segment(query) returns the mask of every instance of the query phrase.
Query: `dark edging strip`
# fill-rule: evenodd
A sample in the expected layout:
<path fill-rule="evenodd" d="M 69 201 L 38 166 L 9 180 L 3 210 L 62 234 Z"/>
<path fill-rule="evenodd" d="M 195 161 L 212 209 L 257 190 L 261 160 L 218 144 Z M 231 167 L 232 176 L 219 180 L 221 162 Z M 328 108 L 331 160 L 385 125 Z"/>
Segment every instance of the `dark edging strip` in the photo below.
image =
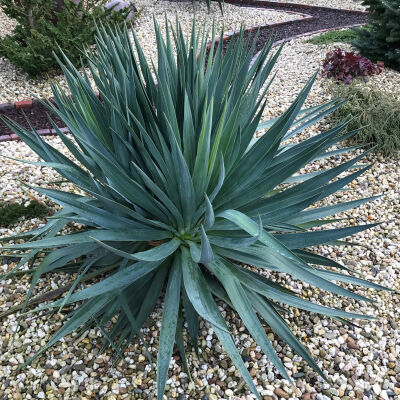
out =
<path fill-rule="evenodd" d="M 9 135 L 0 135 L 0 144 L 1 142 L 12 141 L 20 141 L 20 139 L 16 134 L 13 134 Z M 40 129 L 36 131 L 39 136 L 52 136 L 56 134 L 56 131 L 53 129 Z M 68 128 L 64 127 L 63 128 L 59 128 L 60 131 L 64 133 L 69 133 L 69 132 Z"/>
<path fill-rule="evenodd" d="M 301 17 L 303 18 L 291 19 L 284 21 L 268 24 L 264 24 L 256 26 L 252 26 L 245 29 L 245 32 L 250 32 L 255 31 L 262 28 L 273 28 L 278 27 L 284 25 L 289 25 L 301 21 L 310 21 L 314 19 L 314 17 L 308 14 L 293 12 L 288 12 L 286 13 L 294 14 L 303 16 Z M 231 31 L 224 33 L 223 42 L 238 34 L 240 31 Z M 228 1 L 224 1 L 234 4 L 241 4 L 241 2 L 232 0 Z M 265 10 L 275 11 L 277 10 L 261 7 L 253 7 L 258 8 Z M 212 43 L 210 40 L 207 44 L 207 49 L 210 49 Z M 215 38 L 215 43 L 219 43 L 219 37 Z"/>
<path fill-rule="evenodd" d="M 337 30 L 338 28 L 324 28 L 326 29 L 322 29 L 302 34 L 294 35 L 284 39 L 277 41 L 273 43 L 272 47 L 275 47 L 284 43 L 301 38 L 311 36 L 318 34 L 325 33 L 325 32 Z M 356 27 L 364 26 L 366 24 L 352 24 L 354 25 L 349 25 L 341 27 L 338 29 L 348 29 Z M 258 51 L 254 56 L 251 62 L 251 66 L 252 65 L 261 52 L 262 51 Z"/>
<path fill-rule="evenodd" d="M 312 36 L 314 35 L 336 30 L 341 29 L 348 29 L 356 27 L 364 26 L 366 24 L 352 24 L 354 25 L 349 25 L 343 26 L 339 28 L 326 28 L 314 31 L 296 35 L 291 36 L 285 39 L 284 39 L 274 42 L 273 47 L 292 40 L 298 39 L 304 37 Z"/>
<path fill-rule="evenodd" d="M 314 6 L 306 4 L 287 2 L 283 2 L 263 0 L 223 0 L 227 3 L 232 4 L 240 4 L 254 6 L 260 5 L 264 7 L 261 8 L 274 7 L 281 7 L 300 8 L 306 10 L 314 10 L 339 11 L 348 14 L 363 14 L 368 15 L 367 11 L 354 10 L 346 9 L 339 9 L 331 7 L 321 6 Z"/>

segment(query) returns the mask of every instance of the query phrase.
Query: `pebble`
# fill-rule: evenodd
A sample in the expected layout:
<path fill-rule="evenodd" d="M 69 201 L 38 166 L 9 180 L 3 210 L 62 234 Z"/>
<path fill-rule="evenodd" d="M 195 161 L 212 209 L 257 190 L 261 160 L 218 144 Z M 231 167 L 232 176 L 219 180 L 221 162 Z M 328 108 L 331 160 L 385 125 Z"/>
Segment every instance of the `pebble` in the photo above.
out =
<path fill-rule="evenodd" d="M 347 341 L 347 344 L 350 349 L 358 349 L 359 347 L 353 338 L 349 337 Z"/>
<path fill-rule="evenodd" d="M 288 399 L 290 396 L 289 394 L 282 389 L 278 387 L 279 388 L 276 388 L 274 393 L 280 398 Z"/>
<path fill-rule="evenodd" d="M 381 386 L 377 383 L 375 383 L 372 387 L 373 390 L 376 395 L 380 395 L 380 394 L 382 390 L 381 391 Z"/>

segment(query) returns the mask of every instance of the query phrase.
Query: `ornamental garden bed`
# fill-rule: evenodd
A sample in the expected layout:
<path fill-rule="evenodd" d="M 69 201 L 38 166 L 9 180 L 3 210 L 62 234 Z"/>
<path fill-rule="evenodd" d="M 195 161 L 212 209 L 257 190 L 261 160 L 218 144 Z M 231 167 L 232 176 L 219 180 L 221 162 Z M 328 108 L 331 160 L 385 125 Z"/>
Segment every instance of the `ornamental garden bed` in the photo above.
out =
<path fill-rule="evenodd" d="M 363 12 L 351 10 L 341 10 L 322 7 L 317 7 L 298 4 L 269 2 L 270 1 L 256 1 L 248 0 L 244 2 L 236 0 L 229 0 L 226 2 L 248 9 L 257 9 L 275 12 L 282 12 L 294 16 L 283 21 L 246 28 L 245 35 L 252 39 L 258 30 L 259 34 L 255 49 L 255 54 L 263 48 L 265 44 L 272 36 L 277 44 L 301 36 L 337 28 L 363 25 L 367 20 L 367 15 Z M 39 101 L 27 99 L 16 103 L 8 103 L 0 104 L 0 114 L 14 120 L 26 128 L 30 127 L 27 117 L 34 128 L 38 130 L 40 135 L 48 135 L 54 133 L 53 127 L 47 116 L 49 112 Z M 0 119 L 0 141 L 13 140 L 18 139 L 4 122 Z M 236 32 L 227 32 L 224 38 L 224 50 L 229 44 L 230 40 L 236 36 Z M 57 124 L 61 122 L 54 114 L 49 113 Z"/>
<path fill-rule="evenodd" d="M 400 161 L 398 155 L 386 158 L 371 152 L 363 162 L 374 165 L 346 189 L 319 202 L 317 206 L 330 206 L 335 202 L 354 201 L 362 197 L 382 195 L 379 199 L 337 215 L 342 221 L 332 221 L 326 228 L 337 228 L 356 224 L 383 223 L 351 237 L 352 245 L 336 247 L 332 244 L 314 247 L 313 251 L 355 270 L 371 282 L 396 289 L 394 293 L 363 289 L 349 285 L 352 291 L 373 298 L 375 305 L 331 295 L 319 288 L 314 288 L 283 273 L 257 271 L 278 284 L 291 289 L 306 299 L 323 305 L 375 316 L 376 320 L 351 325 L 314 314 L 303 314 L 292 308 L 282 316 L 296 336 L 317 360 L 331 382 L 330 387 L 266 325 L 266 333 L 295 383 L 291 386 L 272 365 L 246 330 L 242 320 L 223 301 L 218 304 L 234 335 L 241 355 L 258 390 L 265 399 L 277 398 L 349 400 L 355 398 L 369 398 L 396 399 L 400 394 L 398 362 L 398 343 L 400 339 L 399 299 L 400 281 L 398 242 L 400 227 L 398 218 L 400 183 Z M 61 324 L 64 314 L 24 316 L 20 330 L 15 337 L 15 348 L 10 347 L 18 315 L 8 315 L 0 324 L 1 357 L 0 394 L 14 399 L 35 398 L 101 398 L 112 400 L 128 398 L 154 399 L 157 385 L 155 365 L 148 362 L 146 350 L 156 359 L 159 348 L 160 324 L 163 309 L 160 301 L 143 330 L 143 338 L 149 345 L 148 349 L 140 340 L 134 340 L 123 355 L 123 361 L 116 362 L 111 349 L 101 353 L 101 331 L 93 328 L 85 334 L 69 335 L 21 373 L 17 367 L 47 342 Z M 189 337 L 185 334 L 191 377 L 185 373 L 178 349 L 173 350 L 165 394 L 167 398 L 213 400 L 254 400 L 253 396 L 231 363 L 209 323 L 201 321 L 199 329 L 199 358 L 191 347 Z M 269 102 L 261 120 L 282 114 L 311 74 L 319 69 L 326 52 L 337 45 L 350 49 L 338 43 L 317 47 L 299 38 L 285 45 L 277 65 L 277 74 L 268 94 Z M 48 185 L 78 194 L 75 186 L 60 179 L 53 169 L 22 164 L 5 157 L 0 168 L 0 196 L 5 201 L 19 201 L 31 199 L 19 186 L 20 179 L 36 186 Z M 11 307 L 22 303 L 30 282 L 29 276 L 17 280 L 0 282 L 0 313 L 9 311 Z M 372 76 L 364 87 L 375 87 L 400 95 L 400 75 L 388 69 L 380 75 Z M 315 173 L 347 161 L 363 152 L 361 148 L 310 163 L 300 173 Z M 66 287 L 71 281 L 68 273 L 45 275 L 39 280 L 36 295 Z M 1 155 L 38 161 L 38 157 L 22 142 L 0 143 Z M 44 223 L 45 219 L 26 217 L 16 224 L 0 229 L 1 236 L 27 231 Z M 318 78 L 306 106 L 316 105 L 331 100 L 322 78 Z M 305 140 L 330 127 L 325 120 L 303 132 L 298 140 Z M 58 137 L 49 137 L 44 140 L 64 154 L 68 153 Z M 16 259 L 2 259 L 4 273 L 16 265 Z M 87 287 L 85 282 L 78 289 Z"/>

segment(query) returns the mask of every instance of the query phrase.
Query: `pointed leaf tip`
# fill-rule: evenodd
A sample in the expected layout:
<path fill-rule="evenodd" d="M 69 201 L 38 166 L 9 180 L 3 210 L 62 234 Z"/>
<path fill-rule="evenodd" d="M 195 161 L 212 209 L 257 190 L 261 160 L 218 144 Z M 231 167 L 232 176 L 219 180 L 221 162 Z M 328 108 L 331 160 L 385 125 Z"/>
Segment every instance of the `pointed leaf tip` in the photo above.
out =
<path fill-rule="evenodd" d="M 201 253 L 199 262 L 203 264 L 207 264 L 210 263 L 213 259 L 213 252 L 210 243 L 203 226 L 201 228 Z"/>

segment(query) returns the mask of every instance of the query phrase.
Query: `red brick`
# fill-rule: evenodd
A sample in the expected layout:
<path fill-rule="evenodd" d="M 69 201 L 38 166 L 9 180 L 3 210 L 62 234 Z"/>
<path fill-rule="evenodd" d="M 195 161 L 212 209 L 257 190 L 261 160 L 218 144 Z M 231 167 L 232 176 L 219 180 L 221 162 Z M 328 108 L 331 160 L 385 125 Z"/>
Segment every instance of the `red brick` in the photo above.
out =
<path fill-rule="evenodd" d="M 23 100 L 15 103 L 15 108 L 18 109 L 28 109 L 32 108 L 32 100 Z"/>
<path fill-rule="evenodd" d="M 1 135 L 0 138 L 0 142 L 13 141 L 20 140 L 20 139 L 17 134 L 13 134 L 9 135 Z"/>

